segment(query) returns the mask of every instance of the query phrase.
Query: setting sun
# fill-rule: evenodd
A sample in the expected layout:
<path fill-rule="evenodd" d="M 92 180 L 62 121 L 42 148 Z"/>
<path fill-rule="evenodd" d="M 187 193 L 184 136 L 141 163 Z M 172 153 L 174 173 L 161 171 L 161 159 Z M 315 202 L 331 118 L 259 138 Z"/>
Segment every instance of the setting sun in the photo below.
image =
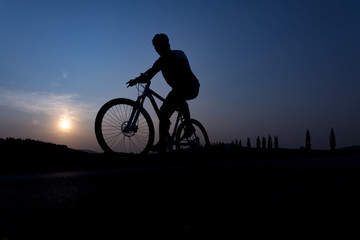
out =
<path fill-rule="evenodd" d="M 60 125 L 62 129 L 68 129 L 70 127 L 70 123 L 69 120 L 64 119 L 62 120 L 61 121 Z"/>

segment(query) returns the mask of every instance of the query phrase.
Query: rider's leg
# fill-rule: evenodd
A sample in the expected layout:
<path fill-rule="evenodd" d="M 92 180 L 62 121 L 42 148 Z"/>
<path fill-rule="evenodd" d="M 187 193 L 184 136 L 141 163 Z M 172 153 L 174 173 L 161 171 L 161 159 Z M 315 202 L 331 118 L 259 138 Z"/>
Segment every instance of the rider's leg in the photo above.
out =
<path fill-rule="evenodd" d="M 169 128 L 170 128 L 170 118 L 176 109 L 177 106 L 175 101 L 176 97 L 172 90 L 165 99 L 161 107 L 160 108 L 160 112 L 159 121 L 160 119 L 159 126 L 159 141 L 154 147 L 154 151 L 159 151 L 157 152 L 165 151 L 166 147 L 166 140 Z"/>
<path fill-rule="evenodd" d="M 189 107 L 186 101 L 187 100 L 191 100 L 197 97 L 199 92 L 199 88 L 198 87 L 196 88 L 188 88 L 188 89 L 184 91 L 185 100 L 179 104 L 179 109 L 183 116 L 186 124 L 184 129 L 184 133 L 181 139 L 183 139 L 191 137 L 195 131 L 196 131 L 194 127 L 190 122 L 190 112 Z"/>
<path fill-rule="evenodd" d="M 182 135 L 181 139 L 183 139 L 188 138 L 192 136 L 195 131 L 195 129 L 190 122 L 190 112 L 189 107 L 184 96 L 183 96 L 176 98 L 176 106 L 177 106 L 179 111 L 182 115 L 183 116 L 185 125 L 183 137 Z"/>
<path fill-rule="evenodd" d="M 184 101 L 180 102 L 178 106 L 179 106 L 179 110 L 184 118 L 185 120 L 186 121 L 190 119 L 190 112 L 189 107 L 185 99 Z"/>
<path fill-rule="evenodd" d="M 182 135 L 181 139 L 183 139 L 188 138 L 192 136 L 195 131 L 195 129 L 192 124 L 191 124 L 189 120 L 190 120 L 190 113 L 188 105 L 186 101 L 183 101 L 179 106 L 179 110 L 184 118 L 185 125 L 183 137 Z"/>
<path fill-rule="evenodd" d="M 185 125 L 184 132 L 183 136 L 181 138 L 183 139 L 191 137 L 196 130 L 190 122 L 190 112 L 187 100 L 190 100 L 196 98 L 199 92 L 199 88 L 185 88 L 187 89 L 182 89 L 172 90 L 167 98 L 168 101 L 168 99 L 172 102 L 175 107 L 171 113 L 172 115 L 175 110 L 177 106 L 179 110 L 179 111 L 182 115 L 184 118 Z"/>
<path fill-rule="evenodd" d="M 168 116 L 167 118 L 167 114 L 160 112 L 161 117 L 160 115 L 159 130 L 159 142 L 165 143 L 170 126 L 170 121 Z"/>
<path fill-rule="evenodd" d="M 181 139 L 183 139 L 188 138 L 192 136 L 192 135 L 195 131 L 195 129 L 192 125 L 189 120 L 190 120 L 190 114 L 189 107 L 186 101 L 183 101 L 183 102 L 179 104 L 179 110 L 184 118 L 185 125 L 183 137 L 182 135 Z"/>

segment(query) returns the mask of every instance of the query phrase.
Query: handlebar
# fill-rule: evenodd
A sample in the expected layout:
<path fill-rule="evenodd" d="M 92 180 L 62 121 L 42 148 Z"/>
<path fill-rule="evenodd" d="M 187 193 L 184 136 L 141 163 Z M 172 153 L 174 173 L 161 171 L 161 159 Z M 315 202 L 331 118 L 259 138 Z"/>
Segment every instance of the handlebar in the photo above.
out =
<path fill-rule="evenodd" d="M 127 88 L 130 87 L 131 87 L 137 84 L 137 83 L 136 79 L 131 79 L 133 80 L 129 80 L 126 84 L 127 84 Z"/>
<path fill-rule="evenodd" d="M 134 79 L 129 80 L 126 84 L 128 84 L 127 87 L 128 88 L 140 83 L 148 83 L 146 84 L 150 83 L 150 79 L 148 79 L 146 75 L 143 73 L 141 73 L 140 76 Z"/>

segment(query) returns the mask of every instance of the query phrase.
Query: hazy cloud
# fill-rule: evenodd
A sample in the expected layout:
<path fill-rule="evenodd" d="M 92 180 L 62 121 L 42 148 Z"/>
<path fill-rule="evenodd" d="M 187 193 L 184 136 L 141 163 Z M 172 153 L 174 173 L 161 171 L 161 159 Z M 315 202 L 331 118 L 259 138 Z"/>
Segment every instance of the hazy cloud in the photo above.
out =
<path fill-rule="evenodd" d="M 29 92 L 18 90 L 9 90 L 0 88 L 0 108 L 4 109 L 4 106 L 8 111 L 1 113 L 0 118 L 2 128 L 0 137 L 9 137 L 32 138 L 67 145 L 73 148 L 84 149 L 89 148 L 99 150 L 97 143 L 94 136 L 93 125 L 97 108 L 90 103 L 81 100 L 81 96 L 77 94 L 62 93 L 60 94 L 49 92 Z M 65 119 L 70 122 L 71 130 L 65 133 L 61 127 L 61 121 Z"/>
<path fill-rule="evenodd" d="M 59 118 L 66 117 L 72 120 L 77 121 L 81 118 L 86 118 L 90 117 L 92 113 L 90 112 L 92 108 L 88 103 L 85 103 L 78 100 L 79 95 L 75 94 L 58 94 L 46 92 L 32 92 L 18 91 L 0 90 L 0 105 L 12 108 L 17 110 L 26 112 L 44 114 L 50 116 L 54 118 Z"/>
<path fill-rule="evenodd" d="M 71 74 L 72 73 L 66 70 L 63 70 L 62 72 L 62 76 L 64 79 L 68 79 L 70 76 Z"/>

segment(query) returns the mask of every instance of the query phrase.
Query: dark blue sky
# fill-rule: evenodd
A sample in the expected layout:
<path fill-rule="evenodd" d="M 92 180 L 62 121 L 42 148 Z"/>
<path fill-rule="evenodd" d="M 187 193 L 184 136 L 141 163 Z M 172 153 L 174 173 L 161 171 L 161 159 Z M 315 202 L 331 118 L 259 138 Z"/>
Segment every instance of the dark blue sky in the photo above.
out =
<path fill-rule="evenodd" d="M 190 102 L 191 114 L 205 124 L 212 141 L 229 142 L 234 139 L 245 141 L 248 136 L 255 142 L 257 136 L 278 135 L 281 147 L 297 148 L 304 145 L 306 129 L 310 130 L 314 148 L 325 149 L 329 146 L 328 137 L 331 127 L 334 127 L 339 147 L 360 144 L 360 82 L 360 1 L 322 1 L 318 0 L 270 1 L 263 0 L 241 1 L 112 1 L 0 0 L 0 137 L 12 137 L 31 138 L 65 144 L 71 147 L 99 150 L 93 131 L 94 117 L 102 104 L 115 97 L 137 98 L 136 89 L 126 88 L 125 82 L 148 69 L 158 57 L 150 42 L 154 34 L 162 32 L 168 34 L 172 48 L 185 51 L 194 72 L 201 82 L 200 96 Z M 159 73 L 153 80 L 153 89 L 164 95 L 170 90 Z M 71 126 L 64 130 L 59 123 L 67 119 Z"/>

